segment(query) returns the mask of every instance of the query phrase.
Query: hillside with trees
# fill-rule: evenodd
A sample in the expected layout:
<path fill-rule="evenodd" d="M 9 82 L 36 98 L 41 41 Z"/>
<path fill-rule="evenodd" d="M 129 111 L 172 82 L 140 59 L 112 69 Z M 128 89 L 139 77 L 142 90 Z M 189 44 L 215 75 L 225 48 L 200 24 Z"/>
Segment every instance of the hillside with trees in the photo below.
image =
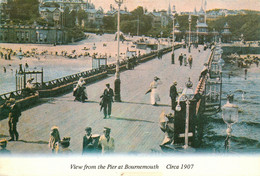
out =
<path fill-rule="evenodd" d="M 238 40 L 243 33 L 245 40 L 260 40 L 260 15 L 256 11 L 252 11 L 252 12 L 248 10 L 249 13 L 244 15 L 242 14 L 236 15 L 232 15 L 220 17 L 215 20 L 207 20 L 208 27 L 209 31 L 213 31 L 214 28 L 217 32 L 222 32 L 224 26 L 226 21 L 230 27 L 230 31 L 232 32 L 232 40 Z M 144 13 L 144 8 L 139 6 L 135 10 L 131 11 L 131 15 L 120 15 L 120 28 L 122 32 L 126 33 L 130 33 L 135 35 L 137 34 L 137 30 L 139 27 L 139 35 L 144 35 L 149 36 L 160 37 L 161 32 L 163 33 L 163 37 L 170 37 L 170 33 L 172 32 L 172 20 L 169 20 L 167 27 L 162 28 L 152 28 L 151 21 L 152 23 L 152 18 Z M 117 28 L 117 15 L 113 16 L 105 16 L 103 20 L 104 24 L 104 31 L 111 31 L 115 32 Z M 175 22 L 179 22 L 179 30 L 184 33 L 184 32 L 189 30 L 188 15 L 176 15 Z M 198 17 L 196 16 L 192 16 L 192 22 L 191 27 L 192 31 L 196 31 L 196 24 Z"/>
<path fill-rule="evenodd" d="M 221 31 L 226 22 L 228 23 L 230 27 L 230 31 L 232 32 L 232 36 L 233 40 L 238 40 L 242 34 L 244 35 L 244 39 L 247 40 L 260 40 L 260 15 L 256 14 L 249 14 L 245 15 L 235 15 L 218 18 L 217 20 L 212 21 L 208 21 L 209 30 L 211 30 L 215 27 L 216 31 Z"/>
<path fill-rule="evenodd" d="M 213 20 L 207 20 L 209 31 L 213 31 L 214 28 L 217 32 L 221 32 L 226 22 L 229 24 L 232 35 L 232 40 L 238 40 L 243 33 L 245 40 L 260 40 L 260 16 L 259 11 L 243 10 L 239 10 L 247 13 L 246 14 L 230 15 L 217 18 Z M 134 35 L 142 35 L 158 37 L 163 33 L 163 37 L 170 37 L 172 30 L 172 21 L 169 17 L 169 24 L 165 27 L 152 27 L 152 17 L 146 13 L 146 11 L 143 7 L 139 6 L 137 8 L 130 12 L 130 14 L 124 14 L 120 16 L 121 21 L 120 26 L 121 31 L 125 33 L 130 33 Z M 54 22 L 47 21 L 40 17 L 39 10 L 39 0 L 12 0 L 7 2 L 10 8 L 10 21 L 6 23 L 28 25 L 32 24 L 36 21 L 38 25 L 47 26 L 54 26 Z M 83 10 L 75 11 L 71 11 L 66 7 L 62 16 L 62 27 L 69 29 L 73 29 L 78 28 L 77 32 L 83 31 L 80 26 L 82 21 L 87 18 L 87 13 Z M 105 32 L 114 33 L 117 29 L 117 14 L 113 16 L 104 16 L 102 29 L 96 29 L 95 26 L 91 27 L 95 30 L 101 30 Z M 188 22 L 188 15 L 176 15 L 176 20 L 179 24 L 179 30 L 184 34 L 186 30 L 187 32 L 189 27 Z M 196 31 L 196 22 L 198 18 L 197 16 L 192 16 L 192 23 L 191 25 L 192 31 Z M 50 2 L 44 5 L 48 6 L 52 6 L 56 7 L 58 6 Z M 218 11 L 221 9 L 213 9 L 206 12 L 214 11 Z M 76 24 L 76 18 L 78 18 L 79 25 Z M 84 31 L 85 30 L 88 31 L 85 27 Z"/>

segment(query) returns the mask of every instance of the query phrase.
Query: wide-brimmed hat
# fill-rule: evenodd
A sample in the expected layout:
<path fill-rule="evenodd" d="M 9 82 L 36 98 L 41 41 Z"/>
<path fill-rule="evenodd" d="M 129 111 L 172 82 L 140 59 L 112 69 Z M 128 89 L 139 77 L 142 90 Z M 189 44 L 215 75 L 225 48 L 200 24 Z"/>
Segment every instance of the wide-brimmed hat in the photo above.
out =
<path fill-rule="evenodd" d="M 0 142 L 0 146 L 5 146 L 7 144 L 7 140 L 5 139 L 1 139 Z"/>
<path fill-rule="evenodd" d="M 54 129 L 58 130 L 58 127 L 57 126 L 53 126 L 51 129 L 52 130 L 56 130 Z"/>

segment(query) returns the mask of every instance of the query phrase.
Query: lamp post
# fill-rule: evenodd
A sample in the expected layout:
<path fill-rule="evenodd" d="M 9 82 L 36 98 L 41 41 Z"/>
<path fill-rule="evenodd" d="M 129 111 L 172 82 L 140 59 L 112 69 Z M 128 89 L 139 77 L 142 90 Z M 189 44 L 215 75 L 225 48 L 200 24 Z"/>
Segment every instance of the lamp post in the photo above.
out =
<path fill-rule="evenodd" d="M 196 30 L 197 36 L 197 47 L 199 42 L 199 38 L 198 33 L 199 31 L 198 28 L 199 30 L 198 25 L 199 22 L 197 18 L 197 32 Z"/>
<path fill-rule="evenodd" d="M 120 46 L 120 6 L 122 5 L 123 1 L 124 0 L 115 0 L 115 1 L 118 5 L 118 17 L 117 34 L 117 41 L 118 49 L 117 54 L 116 71 L 115 75 L 114 88 L 115 94 L 114 99 L 116 102 L 120 102 L 121 101 L 120 90 L 120 83 L 121 85 L 119 70 L 119 66 L 120 62 L 119 64 L 120 50 L 119 52 Z"/>
<path fill-rule="evenodd" d="M 215 54 L 217 63 L 218 63 L 220 73 L 221 71 L 222 73 L 222 67 L 223 67 L 225 62 L 224 61 L 221 57 L 223 52 L 223 50 L 221 48 L 220 43 L 217 43 L 216 46 Z"/>
<path fill-rule="evenodd" d="M 224 65 L 225 61 L 220 57 L 218 61 L 219 71 L 222 72 L 222 68 Z"/>
<path fill-rule="evenodd" d="M 190 102 L 192 99 L 194 95 L 194 92 L 192 88 L 193 84 L 190 80 L 190 78 L 189 77 L 188 82 L 185 83 L 186 87 L 183 91 L 181 95 L 179 97 L 177 101 L 178 101 L 178 103 L 176 107 L 176 111 L 180 111 L 181 110 L 180 101 L 182 98 L 183 96 L 186 103 L 186 112 L 185 129 L 185 133 L 184 135 L 185 139 L 185 143 L 183 147 L 185 149 L 189 148 L 188 143 L 188 139 L 189 135 L 192 136 L 193 134 L 190 135 L 189 132 L 189 117 L 190 113 L 189 112 L 190 106 Z"/>
<path fill-rule="evenodd" d="M 231 126 L 238 121 L 238 106 L 234 104 L 230 103 L 231 98 L 233 98 L 233 95 L 227 95 L 227 102 L 222 108 L 222 117 L 224 121 L 227 125 L 227 129 L 226 131 L 227 133 L 227 137 L 225 141 L 225 149 L 228 151 L 230 148 L 230 141 L 232 129 Z"/>
<path fill-rule="evenodd" d="M 173 37 L 172 42 L 173 40 L 172 45 L 172 55 L 171 56 L 172 60 L 172 64 L 175 64 L 174 57 L 174 51 L 175 37 L 175 23 L 174 25 L 175 21 L 175 10 L 174 8 L 172 12 L 173 18 Z"/>
<path fill-rule="evenodd" d="M 140 24 L 139 20 L 139 16 L 138 14 L 137 25 L 137 36 L 139 36 L 139 22 Z"/>
<path fill-rule="evenodd" d="M 157 41 L 159 41 L 158 44 L 159 42 L 158 51 L 160 48 L 160 44 L 162 43 L 162 39 L 163 31 L 161 31 L 160 34 L 160 39 Z"/>
<path fill-rule="evenodd" d="M 189 46 L 188 50 L 189 54 L 191 51 L 190 52 L 191 48 L 190 49 L 191 45 L 190 47 L 191 43 L 191 16 L 189 13 L 189 19 L 188 17 L 189 25 L 189 44 L 188 48 Z"/>

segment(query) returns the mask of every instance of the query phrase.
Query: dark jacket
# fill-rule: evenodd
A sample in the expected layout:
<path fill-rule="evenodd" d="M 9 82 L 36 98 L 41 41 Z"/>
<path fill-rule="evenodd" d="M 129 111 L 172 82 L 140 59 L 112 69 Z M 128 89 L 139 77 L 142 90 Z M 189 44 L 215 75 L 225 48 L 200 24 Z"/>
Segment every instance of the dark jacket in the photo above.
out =
<path fill-rule="evenodd" d="M 20 107 L 16 104 L 15 104 L 10 107 L 9 116 L 9 121 L 11 121 L 13 123 L 17 123 L 19 120 L 20 115 L 21 117 L 21 111 Z"/>
<path fill-rule="evenodd" d="M 175 84 L 174 86 L 173 84 L 170 88 L 170 96 L 172 99 L 176 98 L 178 94 L 177 91 Z"/>
<path fill-rule="evenodd" d="M 110 87 L 108 91 L 108 89 L 105 89 L 102 96 L 101 97 L 103 100 L 104 105 L 106 103 L 114 102 L 113 101 L 114 92 L 113 91 Z"/>
<path fill-rule="evenodd" d="M 83 138 L 83 149 L 82 153 L 84 154 L 85 153 L 92 152 L 94 148 L 93 143 L 93 139 L 91 135 L 88 139 L 87 137 L 86 134 Z"/>
<path fill-rule="evenodd" d="M 179 61 L 182 61 L 183 59 L 183 55 L 180 55 L 179 57 Z"/>

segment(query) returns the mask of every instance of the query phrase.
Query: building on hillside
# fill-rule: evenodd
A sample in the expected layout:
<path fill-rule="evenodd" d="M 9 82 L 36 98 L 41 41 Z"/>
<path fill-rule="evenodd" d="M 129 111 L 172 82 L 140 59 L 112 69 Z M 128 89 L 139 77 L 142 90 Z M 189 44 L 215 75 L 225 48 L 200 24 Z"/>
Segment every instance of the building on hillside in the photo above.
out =
<path fill-rule="evenodd" d="M 152 27 L 155 28 L 162 28 L 166 27 L 169 23 L 169 19 L 166 11 L 163 10 L 158 12 L 155 11 L 146 13 L 146 15 L 151 16 L 152 18 Z"/>
<path fill-rule="evenodd" d="M 64 10 L 58 7 L 40 7 L 39 10 L 40 16 L 48 22 L 54 22 L 55 26 L 61 26 L 62 24 L 62 17 Z"/>
<path fill-rule="evenodd" d="M 111 5 L 110 3 L 110 7 L 109 11 L 106 11 L 108 12 L 104 15 L 109 16 L 116 16 L 118 12 L 117 8 L 113 7 L 112 3 Z M 120 9 L 120 15 L 131 15 L 130 11 L 129 13 L 126 7 L 124 9 Z"/>
<path fill-rule="evenodd" d="M 69 37 L 68 32 L 60 28 L 54 27 L 43 26 L 39 26 L 34 24 L 34 25 L 27 26 L 21 25 L 0 25 L 0 42 L 3 43 L 28 43 L 49 44 L 55 44 L 53 43 L 60 44 L 65 44 L 71 41 Z"/>
<path fill-rule="evenodd" d="M 81 9 L 85 10 L 86 9 L 94 9 L 95 7 L 91 2 L 91 1 L 84 2 L 84 0 L 43 0 L 40 2 L 40 6 L 45 6 L 51 3 L 52 4 L 56 4 L 62 9 L 66 9 L 64 8 L 69 7 L 69 10 L 74 10 L 79 11 Z"/>
<path fill-rule="evenodd" d="M 93 9 L 86 9 L 85 11 L 87 15 L 87 17 L 84 22 L 85 26 L 92 27 L 101 28 L 103 25 L 103 19 L 104 15 L 103 10 L 102 8 L 97 9 L 99 10 Z"/>
<path fill-rule="evenodd" d="M 219 41 L 220 38 L 222 38 L 222 42 L 230 42 L 232 33 L 230 32 L 230 28 L 227 23 L 224 26 L 222 33 L 220 32 L 222 31 L 217 31 L 214 29 L 211 31 L 210 32 L 207 23 L 207 17 L 208 17 L 206 13 L 206 0 L 205 1 L 204 9 L 203 8 L 203 3 L 200 10 L 197 14 L 198 18 L 196 26 L 196 31 L 192 30 L 191 29 L 190 35 L 191 33 L 190 39 L 191 43 L 199 43 L 199 44 L 215 42 Z M 189 40 L 189 31 L 185 31 L 184 38 L 186 42 L 187 44 Z"/>

